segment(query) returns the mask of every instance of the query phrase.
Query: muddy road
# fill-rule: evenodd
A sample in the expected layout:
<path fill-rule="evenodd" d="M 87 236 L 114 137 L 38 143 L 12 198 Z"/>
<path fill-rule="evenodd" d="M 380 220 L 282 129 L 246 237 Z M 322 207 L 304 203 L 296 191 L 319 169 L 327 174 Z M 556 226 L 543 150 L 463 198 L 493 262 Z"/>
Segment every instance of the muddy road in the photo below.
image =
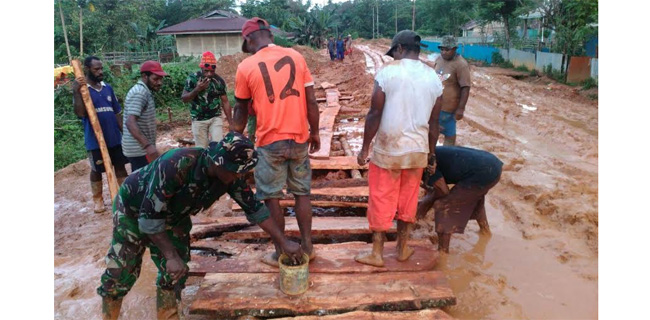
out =
<path fill-rule="evenodd" d="M 493 236 L 478 236 L 476 222 L 470 222 L 465 234 L 453 236 L 449 255 L 441 259 L 438 268 L 447 274 L 458 303 L 445 311 L 459 319 L 597 319 L 598 294 L 598 102 L 574 87 L 559 84 L 545 77 L 537 77 L 511 70 L 473 65 L 471 69 L 472 87 L 464 118 L 458 124 L 457 144 L 491 151 L 505 163 L 501 181 L 487 196 L 486 206 Z M 95 293 L 104 265 L 104 259 L 110 240 L 112 223 L 109 213 L 94 214 L 88 180 L 88 163 L 84 160 L 55 172 L 54 216 L 55 222 L 54 291 L 55 319 L 99 319 L 101 299 Z M 369 106 L 372 87 L 372 71 L 391 59 L 383 55 L 391 41 L 357 41 L 354 53 L 343 62 L 330 62 L 326 52 L 300 48 L 314 76 L 316 85 L 325 81 L 336 84 L 341 92 L 355 98 L 341 103 L 342 111 L 337 119 L 337 130 L 346 131 L 352 150 L 357 152 L 362 138 L 363 118 Z M 155 319 L 155 268 L 146 253 L 140 278 L 124 302 L 122 312 L 123 319 Z M 159 141 L 165 148 L 178 147 L 177 138 L 192 138 L 189 120 L 160 125 Z M 433 235 L 432 212 L 419 223 L 413 235 L 417 238 L 429 238 Z M 202 278 L 190 278 L 184 293 L 183 307 L 186 313 Z M 224 198 L 202 215 L 221 216 L 230 214 L 230 201 Z M 231 64 L 220 64 L 233 70 L 219 70 L 229 86 L 233 87 L 234 71 Z M 237 63 L 245 56 L 239 54 L 220 58 Z M 108 189 L 105 185 L 104 196 L 108 205 Z M 317 97 L 324 97 L 324 90 L 317 90 Z"/>

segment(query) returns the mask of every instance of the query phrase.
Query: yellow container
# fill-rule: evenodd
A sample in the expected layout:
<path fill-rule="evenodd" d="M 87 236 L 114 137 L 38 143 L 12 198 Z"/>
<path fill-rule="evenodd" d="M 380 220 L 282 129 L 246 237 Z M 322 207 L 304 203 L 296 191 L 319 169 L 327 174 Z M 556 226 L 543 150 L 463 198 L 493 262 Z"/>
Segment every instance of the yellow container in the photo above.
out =
<path fill-rule="evenodd" d="M 299 295 L 304 293 L 308 289 L 309 283 L 309 256 L 305 253 L 303 253 L 301 264 L 296 266 L 292 266 L 288 265 L 290 260 L 288 256 L 282 253 L 279 259 L 280 278 L 279 279 L 281 291 L 288 295 Z"/>

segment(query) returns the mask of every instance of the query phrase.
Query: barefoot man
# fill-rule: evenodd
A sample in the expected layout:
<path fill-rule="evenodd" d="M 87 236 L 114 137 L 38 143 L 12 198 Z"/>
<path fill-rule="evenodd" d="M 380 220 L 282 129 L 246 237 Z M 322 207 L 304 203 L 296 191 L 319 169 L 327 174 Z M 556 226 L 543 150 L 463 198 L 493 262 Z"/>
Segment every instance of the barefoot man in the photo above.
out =
<path fill-rule="evenodd" d="M 476 219 L 479 225 L 481 233 L 490 234 L 485 208 L 485 196 L 489 190 L 497 184 L 500 179 L 503 163 L 494 155 L 486 151 L 462 147 L 448 146 L 442 146 L 435 149 L 437 162 L 435 174 L 431 175 L 426 173 L 423 176 L 423 186 L 429 190 L 427 194 L 418 204 L 417 217 L 422 219 L 431 207 L 435 207 L 435 224 L 438 237 L 438 250 L 449 254 L 449 245 L 452 233 L 463 233 L 469 219 Z M 448 184 L 455 184 L 449 192 Z"/>
<path fill-rule="evenodd" d="M 310 72 L 302 55 L 295 50 L 274 45 L 270 26 L 265 20 L 255 17 L 245 23 L 242 30 L 243 40 L 242 51 L 253 54 L 241 62 L 237 68 L 235 84 L 235 96 L 236 100 L 233 124 L 230 129 L 239 132 L 243 132 L 248 114 L 249 101 L 253 100 L 252 108 L 256 115 L 256 145 L 259 156 L 259 162 L 254 173 L 257 199 L 264 201 L 278 227 L 284 232 L 284 215 L 278 200 L 283 197 L 283 187 L 287 185 L 287 192 L 294 194 L 296 216 L 300 231 L 302 249 L 310 256 L 310 260 L 315 257 L 311 239 L 311 225 L 312 217 L 310 197 L 311 185 L 311 169 L 308 152 L 314 153 L 320 149 L 319 126 L 319 111 L 314 92 L 314 83 Z M 276 251 L 264 257 L 263 262 L 278 267 L 278 258 L 281 251 L 280 243 L 274 242 Z"/>
<path fill-rule="evenodd" d="M 402 30 L 393 38 L 392 47 L 386 54 L 396 59 L 382 68 L 376 75 L 369 113 L 366 118 L 363 145 L 358 157 L 359 165 L 367 163 L 370 142 L 374 137 L 373 153 L 369 166 L 369 203 L 367 214 L 370 228 L 373 232 L 373 248 L 371 253 L 358 255 L 355 260 L 361 263 L 380 267 L 384 265 L 383 256 L 383 246 L 385 239 L 385 233 L 390 227 L 397 211 L 398 249 L 398 261 L 405 261 L 413 254 L 413 250 L 406 245 L 415 217 L 420 180 L 428 159 L 435 157 L 434 148 L 439 133 L 438 118 L 441 108 L 442 85 L 434 70 L 419 60 L 421 38 L 414 31 Z"/>

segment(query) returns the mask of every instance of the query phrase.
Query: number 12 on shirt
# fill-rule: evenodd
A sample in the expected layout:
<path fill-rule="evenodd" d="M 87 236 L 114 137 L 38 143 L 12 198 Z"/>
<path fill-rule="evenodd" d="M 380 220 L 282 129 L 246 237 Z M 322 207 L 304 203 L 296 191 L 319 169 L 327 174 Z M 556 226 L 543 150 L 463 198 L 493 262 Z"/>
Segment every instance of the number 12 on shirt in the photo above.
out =
<path fill-rule="evenodd" d="M 282 90 L 280 94 L 280 99 L 283 100 L 290 96 L 300 96 L 300 92 L 292 87 L 295 81 L 295 73 L 296 69 L 294 61 L 289 56 L 285 56 L 280 59 L 274 64 L 274 68 L 276 72 L 280 71 L 285 65 L 289 65 L 290 69 L 289 77 L 286 84 Z M 275 94 L 270 75 L 267 66 L 265 62 L 259 62 L 258 65 L 263 78 L 266 91 L 268 99 L 270 103 L 274 103 L 275 99 Z"/>

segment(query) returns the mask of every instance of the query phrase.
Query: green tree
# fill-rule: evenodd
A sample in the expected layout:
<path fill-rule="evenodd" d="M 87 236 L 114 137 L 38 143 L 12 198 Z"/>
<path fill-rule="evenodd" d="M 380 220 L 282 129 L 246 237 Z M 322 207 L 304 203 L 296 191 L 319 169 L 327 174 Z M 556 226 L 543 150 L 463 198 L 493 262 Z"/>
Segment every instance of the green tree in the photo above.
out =
<path fill-rule="evenodd" d="M 504 22 L 505 48 L 509 48 L 511 43 L 511 22 L 516 16 L 515 14 L 518 8 L 524 7 L 524 3 L 523 0 L 481 0 L 478 5 L 478 14 L 481 19 L 486 22 L 499 21 Z"/>

